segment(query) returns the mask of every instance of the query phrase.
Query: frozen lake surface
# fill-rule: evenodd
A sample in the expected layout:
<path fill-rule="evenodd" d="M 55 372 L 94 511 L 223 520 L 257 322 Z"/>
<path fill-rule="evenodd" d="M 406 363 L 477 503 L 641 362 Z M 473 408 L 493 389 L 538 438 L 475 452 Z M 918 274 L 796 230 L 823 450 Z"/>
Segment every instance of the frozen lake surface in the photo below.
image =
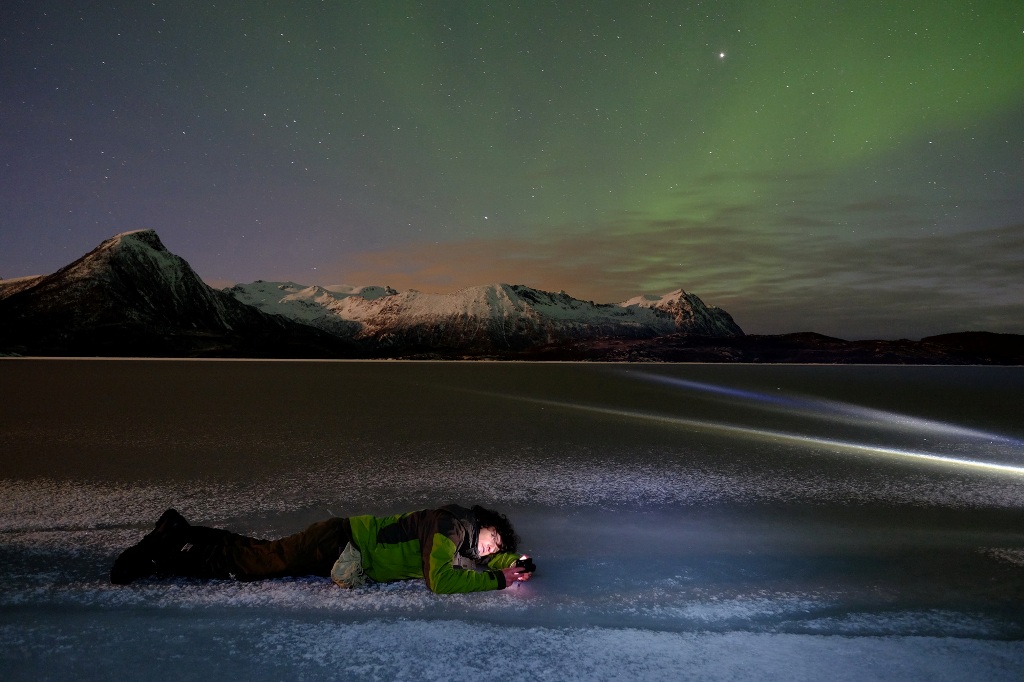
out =
<path fill-rule="evenodd" d="M 382 679 L 432 679 L 519 674 L 525 679 L 1020 680 L 1024 656 L 1024 368 L 62 360 L 0 359 L 0 658 L 4 679 Z M 491 505 L 508 513 L 540 569 L 532 582 L 497 593 L 433 596 L 419 580 L 343 591 L 324 578 L 251 583 L 148 580 L 117 588 L 106 581 L 116 553 L 139 539 L 166 507 L 174 506 L 192 521 L 265 537 L 289 534 L 327 516 L 405 511 L 450 502 Z"/>

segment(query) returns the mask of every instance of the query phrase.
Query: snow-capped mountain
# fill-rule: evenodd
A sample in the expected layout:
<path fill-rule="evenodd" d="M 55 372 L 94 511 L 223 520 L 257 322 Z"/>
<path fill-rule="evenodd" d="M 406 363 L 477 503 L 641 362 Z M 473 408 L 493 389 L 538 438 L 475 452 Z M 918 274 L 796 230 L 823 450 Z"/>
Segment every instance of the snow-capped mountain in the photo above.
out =
<path fill-rule="evenodd" d="M 678 290 L 662 297 L 641 297 L 619 304 L 598 304 L 572 298 L 563 292 L 551 293 L 519 285 L 499 284 L 473 287 L 451 294 L 430 294 L 412 290 L 401 292 L 385 287 L 325 287 L 260 281 L 224 289 L 239 300 L 262 310 L 309 324 L 332 333 L 385 346 L 443 349 L 508 350 L 561 342 L 603 338 L 649 338 L 671 334 L 685 334 L 710 337 L 743 336 L 743 332 L 725 311 L 705 305 L 697 296 Z"/>
<path fill-rule="evenodd" d="M 260 347 L 268 347 L 273 343 L 336 344 L 331 336 L 279 316 L 267 315 L 204 283 L 184 260 L 168 251 L 153 230 L 142 230 L 116 235 L 73 263 L 50 275 L 0 281 L 0 337 L 10 346 L 22 345 L 41 353 L 77 348 L 100 354 L 118 353 L 137 348 L 140 354 L 180 354 L 229 347 L 228 352 L 244 346 L 261 355 Z"/>
<path fill-rule="evenodd" d="M 386 287 L 327 287 L 259 281 L 218 291 L 204 283 L 185 260 L 167 250 L 152 229 L 117 234 L 75 262 L 50 275 L 0 281 L 0 351 L 35 354 L 110 355 L 233 355 L 305 357 L 406 356 L 429 353 L 451 357 L 497 355 L 553 344 L 604 339 L 647 339 L 672 334 L 728 338 L 744 335 L 726 312 L 703 305 L 699 298 L 680 290 L 659 298 L 639 298 L 620 304 L 596 304 L 523 286 L 503 284 L 473 287 L 448 295 L 396 290 Z"/>
<path fill-rule="evenodd" d="M 978 332 L 944 335 L 915 341 L 847 341 L 813 334 L 746 336 L 725 311 L 705 305 L 697 296 L 678 290 L 660 297 L 642 296 L 617 304 L 599 304 L 517 285 L 501 284 L 473 287 L 448 295 L 396 291 L 388 287 L 310 286 L 259 281 L 219 291 L 207 286 L 183 259 L 167 251 L 154 231 L 144 230 L 118 234 L 73 263 L 50 275 L 0 280 L 0 355 L 280 357 L 284 358 L 405 357 L 461 358 L 476 357 L 549 360 L 881 363 L 1018 365 L 1024 362 L 1024 336 Z"/>

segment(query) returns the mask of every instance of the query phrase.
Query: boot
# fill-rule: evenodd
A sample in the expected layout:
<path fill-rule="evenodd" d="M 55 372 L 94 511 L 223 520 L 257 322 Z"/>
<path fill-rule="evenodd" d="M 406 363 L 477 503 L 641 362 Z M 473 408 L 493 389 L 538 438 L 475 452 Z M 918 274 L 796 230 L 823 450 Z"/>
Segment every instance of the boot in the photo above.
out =
<path fill-rule="evenodd" d="M 182 539 L 191 526 L 175 509 L 168 509 L 161 515 L 153 530 L 138 543 L 122 552 L 115 561 L 110 573 L 110 583 L 122 585 L 130 583 L 137 579 L 150 576 L 161 571 L 161 564 L 166 562 L 166 557 L 180 549 Z"/>

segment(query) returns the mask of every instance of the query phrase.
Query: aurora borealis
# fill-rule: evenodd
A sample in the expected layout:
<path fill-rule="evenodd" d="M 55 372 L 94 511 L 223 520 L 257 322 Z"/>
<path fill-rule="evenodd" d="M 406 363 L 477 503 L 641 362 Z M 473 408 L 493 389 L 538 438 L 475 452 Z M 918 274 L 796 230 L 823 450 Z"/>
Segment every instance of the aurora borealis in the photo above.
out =
<path fill-rule="evenodd" d="M 149 227 L 212 284 L 284 279 L 310 284 L 377 284 L 441 292 L 502 280 L 607 303 L 683 288 L 730 312 L 747 333 L 818 332 L 849 338 L 899 338 L 968 330 L 1024 333 L 1024 5 L 1018 0 L 867 0 L 484 2 L 60 2 L 11 0 L 0 7 L 0 150 L 0 277 L 51 273 L 117 232 Z"/>

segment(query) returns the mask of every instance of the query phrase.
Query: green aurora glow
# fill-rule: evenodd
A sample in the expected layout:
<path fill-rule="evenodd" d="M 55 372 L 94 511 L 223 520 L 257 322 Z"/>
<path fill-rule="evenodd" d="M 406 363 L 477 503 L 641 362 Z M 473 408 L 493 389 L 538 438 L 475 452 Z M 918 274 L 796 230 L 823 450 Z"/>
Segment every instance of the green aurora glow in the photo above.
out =
<path fill-rule="evenodd" d="M 1024 255 L 1024 5 L 1016 0 L 908 1 L 733 0 L 721 2 L 227 2 L 161 2 L 125 8 L 104 3 L 16 2 L 2 11 L 4 183 L 0 275 L 14 276 L 54 270 L 115 232 L 151 226 L 204 276 L 224 284 L 261 278 L 317 283 L 384 284 L 438 291 L 505 280 L 606 302 L 683 287 L 730 311 L 747 332 L 819 331 L 847 337 L 917 335 L 972 328 L 1020 332 Z M 54 238 L 67 247 L 54 253 L 42 246 Z"/>

